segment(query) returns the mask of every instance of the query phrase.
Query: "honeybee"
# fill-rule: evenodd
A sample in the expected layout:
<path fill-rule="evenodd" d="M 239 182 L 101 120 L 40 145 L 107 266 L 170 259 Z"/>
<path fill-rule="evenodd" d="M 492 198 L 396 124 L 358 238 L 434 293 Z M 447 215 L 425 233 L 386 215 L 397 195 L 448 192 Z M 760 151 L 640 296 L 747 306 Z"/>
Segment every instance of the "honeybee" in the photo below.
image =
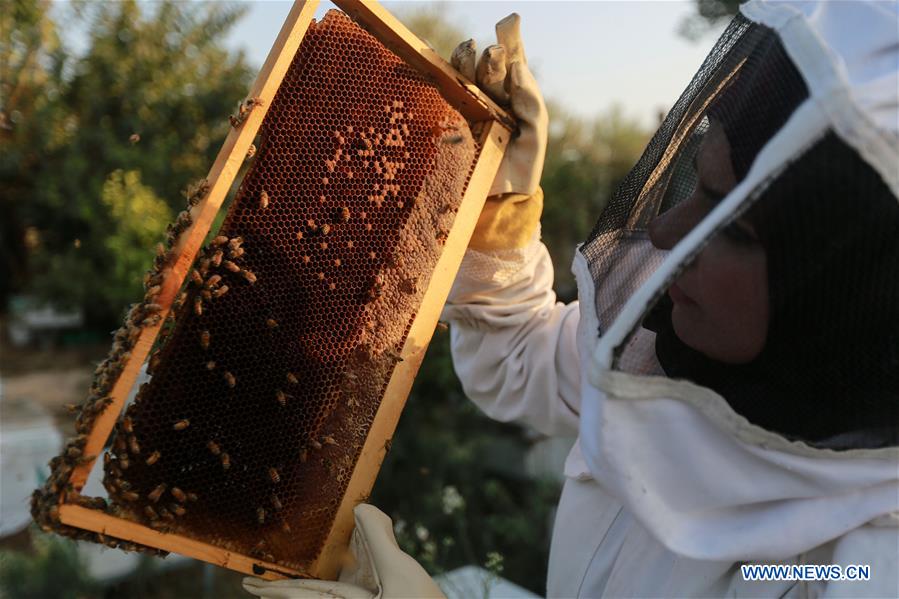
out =
<path fill-rule="evenodd" d="M 189 419 L 182 419 L 173 424 L 173 429 L 176 431 L 180 431 L 184 430 L 189 427 L 190 423 Z"/>
<path fill-rule="evenodd" d="M 120 495 L 123 500 L 130 502 L 136 501 L 140 498 L 139 494 L 133 491 L 123 491 Z"/>
<path fill-rule="evenodd" d="M 231 464 L 230 461 L 230 457 L 228 453 L 223 452 L 220 457 L 221 463 L 224 470 L 228 470 L 229 469 Z"/>
<path fill-rule="evenodd" d="M 129 458 L 125 455 L 119 457 L 118 461 L 118 465 L 119 465 L 121 469 L 126 470 L 130 467 L 130 463 Z"/>
<path fill-rule="evenodd" d="M 157 503 L 165 491 L 167 487 L 167 483 L 159 483 L 148 495 L 148 499 L 154 503 Z"/>
<path fill-rule="evenodd" d="M 128 437 L 128 442 L 129 450 L 134 454 L 140 454 L 140 446 L 138 442 L 136 437 L 132 435 Z"/>
<path fill-rule="evenodd" d="M 155 314 L 148 317 L 141 322 L 141 325 L 145 327 L 149 327 L 157 325 L 161 321 L 161 317 L 159 314 Z"/>
<path fill-rule="evenodd" d="M 268 473 L 269 477 L 273 483 L 279 483 L 281 479 L 280 480 L 280 475 L 277 469 L 273 467 L 268 467 Z"/>
<path fill-rule="evenodd" d="M 174 521 L 175 519 L 174 515 L 165 508 L 160 508 L 159 511 L 160 516 L 164 519 L 168 520 L 169 521 Z"/>
<path fill-rule="evenodd" d="M 241 271 L 242 276 L 251 284 L 256 283 L 257 279 L 256 275 L 252 272 L 247 270 L 242 270 L 244 271 Z"/>
<path fill-rule="evenodd" d="M 222 374 L 225 380 L 230 388 L 234 388 L 236 385 L 236 379 L 234 375 L 228 371 L 226 371 Z"/>
<path fill-rule="evenodd" d="M 333 261 L 333 265 L 336 267 L 339 267 L 342 263 L 342 262 L 339 258 L 335 258 Z"/>
<path fill-rule="evenodd" d="M 269 203 L 269 196 L 265 190 L 262 190 L 259 197 L 259 207 L 264 210 L 268 207 Z"/>
<path fill-rule="evenodd" d="M 169 509 L 176 515 L 174 516 L 183 517 L 188 511 L 182 506 L 178 504 L 170 504 Z"/>
<path fill-rule="evenodd" d="M 194 302 L 193 306 L 194 312 L 197 316 L 201 316 L 203 312 L 203 304 L 202 299 L 199 295 L 194 298 Z"/>
<path fill-rule="evenodd" d="M 229 239 L 227 236 L 219 235 L 212 239 L 211 244 L 212 246 L 217 247 L 223 245 L 229 241 Z"/>
<path fill-rule="evenodd" d="M 325 235 L 329 234 L 331 230 L 331 226 L 326 223 L 321 226 L 320 230 L 323 235 Z"/>
<path fill-rule="evenodd" d="M 338 442 L 331 436 L 327 435 L 322 437 L 322 442 L 323 440 L 324 444 L 331 445 L 338 445 Z"/>
<path fill-rule="evenodd" d="M 225 268 L 231 272 L 237 273 L 241 270 L 239 266 L 233 262 L 229 260 L 224 260 L 222 264 Z"/>
<path fill-rule="evenodd" d="M 139 134 L 138 133 L 134 133 L 129 136 L 129 142 L 133 145 L 137 144 L 140 140 L 141 138 Z"/>
<path fill-rule="evenodd" d="M 283 509 L 283 505 L 280 500 L 277 496 L 276 494 L 272 494 L 271 501 L 272 504 L 275 509 L 279 511 Z"/>
<path fill-rule="evenodd" d="M 345 222 L 349 221 L 351 214 L 349 208 L 344 206 L 340 208 L 340 212 L 339 217 L 341 221 Z"/>
<path fill-rule="evenodd" d="M 400 354 L 394 350 L 388 349 L 383 354 L 391 359 L 395 362 L 401 362 L 404 360 Z"/>
<path fill-rule="evenodd" d="M 243 236 L 236 236 L 238 237 L 231 238 L 228 242 L 228 246 L 231 251 L 240 247 L 244 241 Z"/>
<path fill-rule="evenodd" d="M 210 289 L 214 287 L 219 284 L 222 278 L 221 275 L 215 274 L 208 278 L 205 282 L 205 287 Z"/>
<path fill-rule="evenodd" d="M 322 445 L 320 442 L 313 438 L 314 439 L 310 439 L 310 445 L 316 450 L 320 450 L 322 449 Z"/>
<path fill-rule="evenodd" d="M 226 294 L 229 290 L 229 288 L 227 285 L 223 285 L 211 293 L 214 298 L 219 298 Z"/>
<path fill-rule="evenodd" d="M 221 454 L 221 450 L 218 444 L 211 440 L 207 442 L 207 447 L 212 454 L 217 456 Z"/>
<path fill-rule="evenodd" d="M 216 365 L 215 361 L 210 360 L 210 361 L 207 362 L 206 365 L 207 370 L 211 370 L 210 371 L 215 369 Z"/>
<path fill-rule="evenodd" d="M 144 512 L 149 519 L 154 520 L 159 519 L 159 516 L 155 509 L 149 505 L 145 505 L 144 508 Z"/>
<path fill-rule="evenodd" d="M 68 413 L 74 413 L 79 410 L 81 406 L 77 404 L 65 404 L 65 407 Z"/>
<path fill-rule="evenodd" d="M 301 463 L 305 463 L 307 461 L 308 457 L 308 449 L 304 447 L 300 450 L 299 458 L 301 462 Z"/>
<path fill-rule="evenodd" d="M 272 318 L 268 318 L 266 321 L 266 325 L 271 329 L 277 328 L 279 326 L 277 321 L 276 320 Z"/>
<path fill-rule="evenodd" d="M 190 275 L 192 282 L 199 286 L 202 286 L 204 282 L 201 274 L 195 269 L 193 269 Z"/>
<path fill-rule="evenodd" d="M 234 249 L 229 252 L 229 256 L 233 259 L 240 258 L 245 252 L 245 250 L 241 247 L 237 247 L 239 248 Z"/>
<path fill-rule="evenodd" d="M 276 390 L 276 398 L 280 405 L 282 406 L 286 406 L 287 402 L 287 396 L 284 392 L 280 390 Z"/>
<path fill-rule="evenodd" d="M 256 153 L 256 147 L 255 145 L 251 143 L 248 148 L 248 150 L 246 156 L 248 159 L 254 157 Z"/>
<path fill-rule="evenodd" d="M 261 525 L 265 523 L 266 512 L 264 508 L 258 506 L 257 511 L 257 520 L 260 525 Z"/>
<path fill-rule="evenodd" d="M 82 454 L 82 450 L 76 447 L 72 446 L 66 450 L 66 455 L 71 458 L 79 458 Z"/>
<path fill-rule="evenodd" d="M 438 321 L 436 328 L 438 332 L 445 332 L 448 330 L 448 326 L 445 322 Z"/>
<path fill-rule="evenodd" d="M 222 250 L 216 250 L 211 259 L 211 264 L 216 267 L 220 267 L 224 255 Z"/>
<path fill-rule="evenodd" d="M 288 372 L 286 376 L 288 383 L 293 384 L 298 384 L 298 379 L 292 372 Z"/>
<path fill-rule="evenodd" d="M 156 253 L 157 257 L 162 258 L 166 255 L 166 248 L 161 242 L 156 244 Z"/>
<path fill-rule="evenodd" d="M 292 530 L 290 526 L 286 520 L 282 520 L 281 524 L 281 528 L 283 532 L 289 534 L 293 531 Z"/>
<path fill-rule="evenodd" d="M 211 336 L 208 330 L 203 330 L 200 334 L 200 342 L 201 346 L 204 350 L 208 350 L 211 340 Z"/>
<path fill-rule="evenodd" d="M 208 290 L 204 290 L 200 292 L 203 299 L 203 300 L 207 301 L 211 301 L 212 299 L 212 295 L 210 291 Z"/>
<path fill-rule="evenodd" d="M 154 451 L 147 459 L 146 462 L 147 465 L 152 465 L 156 463 L 159 459 L 161 457 L 161 453 L 157 450 L 158 451 Z"/>
<path fill-rule="evenodd" d="M 195 493 L 191 492 L 187 492 L 186 495 L 187 500 L 192 502 L 196 502 L 198 500 L 198 496 Z"/>
<path fill-rule="evenodd" d="M 181 489 L 177 487 L 173 487 L 170 491 L 171 495 L 180 503 L 184 503 L 186 500 L 186 495 Z"/>
<path fill-rule="evenodd" d="M 149 299 L 154 298 L 160 294 L 161 290 L 161 285 L 153 285 L 147 289 L 145 294 L 145 298 Z"/>

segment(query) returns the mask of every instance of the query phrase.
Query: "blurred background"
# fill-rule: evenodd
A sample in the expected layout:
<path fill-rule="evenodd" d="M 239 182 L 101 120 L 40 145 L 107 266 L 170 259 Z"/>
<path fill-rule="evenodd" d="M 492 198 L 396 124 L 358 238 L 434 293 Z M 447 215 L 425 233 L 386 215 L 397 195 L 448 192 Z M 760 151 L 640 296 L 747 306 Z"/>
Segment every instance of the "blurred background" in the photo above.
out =
<path fill-rule="evenodd" d="M 248 91 L 291 6 L 290 2 L 94 1 L 0 0 L 0 471 L 0 597 L 38 597 L 246 597 L 239 584 L 240 575 L 175 556 L 162 560 L 45 535 L 29 522 L 28 497 L 47 475 L 46 463 L 75 429 L 64 405 L 84 400 L 95 365 L 103 358 L 129 304 L 142 296 L 141 278 L 168 223 L 184 206 L 182 188 L 206 174 L 229 129 L 227 118 Z M 528 58 L 550 106 L 550 141 L 542 184 L 547 195 L 542 234 L 554 260 L 558 299 L 572 302 L 577 294 L 569 268 L 576 245 L 586 236 L 618 181 L 622 179 L 739 4 L 738 0 L 688 0 L 669 2 L 387 2 L 385 6 L 446 58 L 458 42 L 473 36 L 482 48 L 492 43 L 493 23 L 514 10 L 520 13 Z M 543 593 L 554 506 L 561 490 L 561 466 L 573 439 L 544 439 L 532 431 L 487 420 L 464 396 L 452 368 L 446 334 L 437 334 L 431 345 L 370 501 L 393 517 L 399 543 L 457 596 L 527 597 Z"/>

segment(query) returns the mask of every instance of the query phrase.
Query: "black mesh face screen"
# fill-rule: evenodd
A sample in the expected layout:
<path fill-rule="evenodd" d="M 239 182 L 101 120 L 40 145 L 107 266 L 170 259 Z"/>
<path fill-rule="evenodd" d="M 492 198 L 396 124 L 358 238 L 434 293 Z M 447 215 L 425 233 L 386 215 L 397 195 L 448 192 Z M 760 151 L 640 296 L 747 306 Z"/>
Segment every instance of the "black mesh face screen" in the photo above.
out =
<path fill-rule="evenodd" d="M 648 308 L 641 323 L 617 349 L 613 369 L 686 379 L 716 391 L 739 413 L 756 424 L 786 436 L 838 448 L 846 444 L 870 447 L 896 443 L 899 411 L 899 204 L 877 173 L 832 133 L 801 154 L 785 158 L 779 170 L 753 192 L 669 281 L 660 300 Z M 689 233 L 746 175 L 760 150 L 781 128 L 808 95 L 807 87 L 774 32 L 736 17 L 613 197 L 582 249 L 594 281 L 600 336 L 613 322 L 623 305 L 657 268 L 668 251 Z"/>

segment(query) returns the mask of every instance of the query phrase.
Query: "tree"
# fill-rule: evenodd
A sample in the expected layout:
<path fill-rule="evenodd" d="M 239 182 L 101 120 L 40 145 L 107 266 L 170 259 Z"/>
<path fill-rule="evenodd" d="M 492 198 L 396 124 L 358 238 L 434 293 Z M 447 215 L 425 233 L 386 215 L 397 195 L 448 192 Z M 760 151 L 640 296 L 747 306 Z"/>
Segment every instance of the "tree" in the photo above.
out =
<path fill-rule="evenodd" d="M 252 75 L 243 55 L 228 52 L 223 38 L 244 10 L 211 3 L 185 3 L 167 0 L 150 7 L 135 1 L 76 4 L 73 17 L 88 31 L 88 50 L 80 57 L 58 44 L 51 55 L 47 42 L 57 40 L 56 27 L 43 1 L 21 0 L 12 27 L 19 33 L 5 53 L 17 57 L 29 44 L 22 40 L 40 40 L 30 62 L 38 74 L 24 80 L 43 83 L 24 87 L 52 99 L 26 112 L 3 109 L 12 124 L 9 156 L 4 156 L 0 177 L 5 211 L 17 225 L 5 236 L 29 241 L 4 244 L 16 248 L 15 263 L 27 263 L 28 271 L 16 281 L 16 290 L 33 292 L 50 301 L 81 305 L 92 327 L 107 329 L 119 319 L 125 293 L 118 285 L 128 258 L 120 255 L 107 243 L 108 232 L 121 228 L 110 204 L 103 201 L 103 189 L 112 171 L 140 172 L 141 185 L 177 212 L 185 202 L 178 191 L 188 182 L 205 174 L 228 131 L 227 116 L 247 92 Z M 139 248 L 146 253 L 145 267 L 129 273 L 130 299 L 140 296 L 140 275 L 150 262 L 153 243 Z M 55 56 L 55 61 L 41 60 L 41 55 Z M 104 284 L 112 277 L 118 284 L 109 287 Z M 131 184 L 124 191 L 140 189 Z"/>

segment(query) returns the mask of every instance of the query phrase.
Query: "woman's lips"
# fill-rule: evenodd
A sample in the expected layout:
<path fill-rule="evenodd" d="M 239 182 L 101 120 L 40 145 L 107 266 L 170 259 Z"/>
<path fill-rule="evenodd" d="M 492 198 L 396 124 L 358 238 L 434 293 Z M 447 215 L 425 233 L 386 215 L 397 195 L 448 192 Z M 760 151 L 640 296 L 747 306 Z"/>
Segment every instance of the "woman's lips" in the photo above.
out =
<path fill-rule="evenodd" d="M 677 284 L 678 283 L 674 283 L 669 287 L 668 293 L 673 302 L 683 304 L 690 305 L 694 305 L 697 303 L 690 298 L 683 291 Z"/>

